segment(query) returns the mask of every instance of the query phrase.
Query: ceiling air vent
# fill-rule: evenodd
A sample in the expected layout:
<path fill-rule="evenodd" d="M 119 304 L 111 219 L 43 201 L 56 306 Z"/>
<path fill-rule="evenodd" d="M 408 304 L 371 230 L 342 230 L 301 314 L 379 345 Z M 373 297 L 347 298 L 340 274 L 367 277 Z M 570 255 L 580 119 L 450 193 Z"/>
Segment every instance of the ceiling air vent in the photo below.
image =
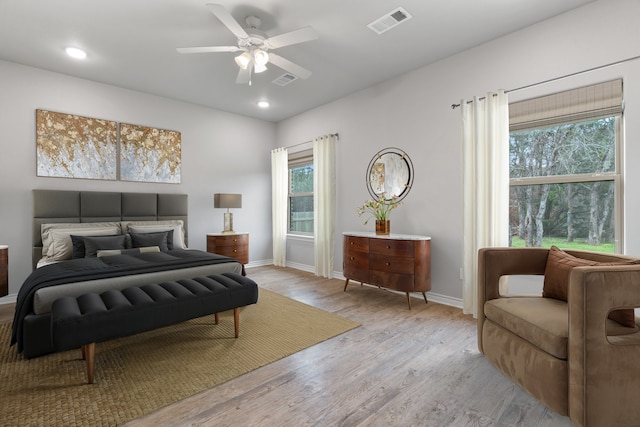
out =
<path fill-rule="evenodd" d="M 285 73 L 276 79 L 271 82 L 273 83 L 280 86 L 285 86 L 294 81 L 298 79 L 297 78 L 294 74 Z"/>
<path fill-rule="evenodd" d="M 380 18 L 374 21 L 366 26 L 378 34 L 381 34 L 400 24 L 401 23 L 411 19 L 412 16 L 403 8 L 399 7 Z"/>

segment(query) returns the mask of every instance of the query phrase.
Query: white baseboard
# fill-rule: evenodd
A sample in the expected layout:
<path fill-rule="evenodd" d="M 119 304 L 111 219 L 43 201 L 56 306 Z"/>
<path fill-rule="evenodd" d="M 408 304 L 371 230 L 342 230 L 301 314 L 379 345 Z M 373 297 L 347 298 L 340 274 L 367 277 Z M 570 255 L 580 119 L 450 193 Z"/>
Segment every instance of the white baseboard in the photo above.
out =
<path fill-rule="evenodd" d="M 17 299 L 17 294 L 10 294 L 6 296 L 0 298 L 0 305 L 14 303 L 16 303 Z"/>

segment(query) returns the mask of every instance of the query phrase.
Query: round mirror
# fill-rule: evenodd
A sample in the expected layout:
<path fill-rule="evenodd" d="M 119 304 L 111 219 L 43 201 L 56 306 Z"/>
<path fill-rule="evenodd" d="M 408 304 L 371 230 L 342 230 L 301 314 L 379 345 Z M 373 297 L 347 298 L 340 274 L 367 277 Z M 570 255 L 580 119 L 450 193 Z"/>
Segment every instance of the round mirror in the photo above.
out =
<path fill-rule="evenodd" d="M 411 160 L 405 152 L 396 148 L 385 148 L 376 154 L 369 164 L 366 175 L 367 188 L 372 197 L 376 198 L 381 196 L 384 193 L 386 199 L 388 200 L 395 196 L 401 201 L 408 193 L 411 188 L 413 180 L 413 166 Z"/>

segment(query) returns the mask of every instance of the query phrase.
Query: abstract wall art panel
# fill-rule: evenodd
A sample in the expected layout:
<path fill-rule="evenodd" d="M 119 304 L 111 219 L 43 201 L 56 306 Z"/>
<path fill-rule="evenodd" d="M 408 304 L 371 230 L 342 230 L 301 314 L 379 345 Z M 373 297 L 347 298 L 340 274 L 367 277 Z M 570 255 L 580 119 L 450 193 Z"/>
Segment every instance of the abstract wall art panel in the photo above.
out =
<path fill-rule="evenodd" d="M 181 133 L 179 132 L 129 124 L 120 123 L 120 179 L 127 181 L 155 182 L 166 183 L 181 183 Z"/>
<path fill-rule="evenodd" d="M 117 180 L 117 123 L 112 121 L 54 112 L 43 110 L 36 110 L 36 138 L 37 176 L 113 180 Z"/>

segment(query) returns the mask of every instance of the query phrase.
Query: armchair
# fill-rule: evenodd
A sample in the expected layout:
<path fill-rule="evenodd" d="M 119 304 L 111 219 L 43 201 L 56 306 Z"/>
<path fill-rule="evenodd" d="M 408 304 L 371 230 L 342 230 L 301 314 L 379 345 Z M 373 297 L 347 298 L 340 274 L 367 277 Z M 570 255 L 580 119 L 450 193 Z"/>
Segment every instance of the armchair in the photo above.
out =
<path fill-rule="evenodd" d="M 582 251 L 560 251 L 566 259 L 593 265 L 567 268 L 567 301 L 542 296 L 523 296 L 501 295 L 499 289 L 499 278 L 505 275 L 545 275 L 545 293 L 551 264 L 549 254 L 555 249 L 537 248 L 483 248 L 478 253 L 478 346 L 481 353 L 498 369 L 549 408 L 563 415 L 568 415 L 577 426 L 640 426 L 640 329 L 631 309 L 640 305 L 640 259 L 619 255 Z M 631 315 L 631 324 L 624 325 L 610 318 L 611 312 L 620 309 Z"/>

